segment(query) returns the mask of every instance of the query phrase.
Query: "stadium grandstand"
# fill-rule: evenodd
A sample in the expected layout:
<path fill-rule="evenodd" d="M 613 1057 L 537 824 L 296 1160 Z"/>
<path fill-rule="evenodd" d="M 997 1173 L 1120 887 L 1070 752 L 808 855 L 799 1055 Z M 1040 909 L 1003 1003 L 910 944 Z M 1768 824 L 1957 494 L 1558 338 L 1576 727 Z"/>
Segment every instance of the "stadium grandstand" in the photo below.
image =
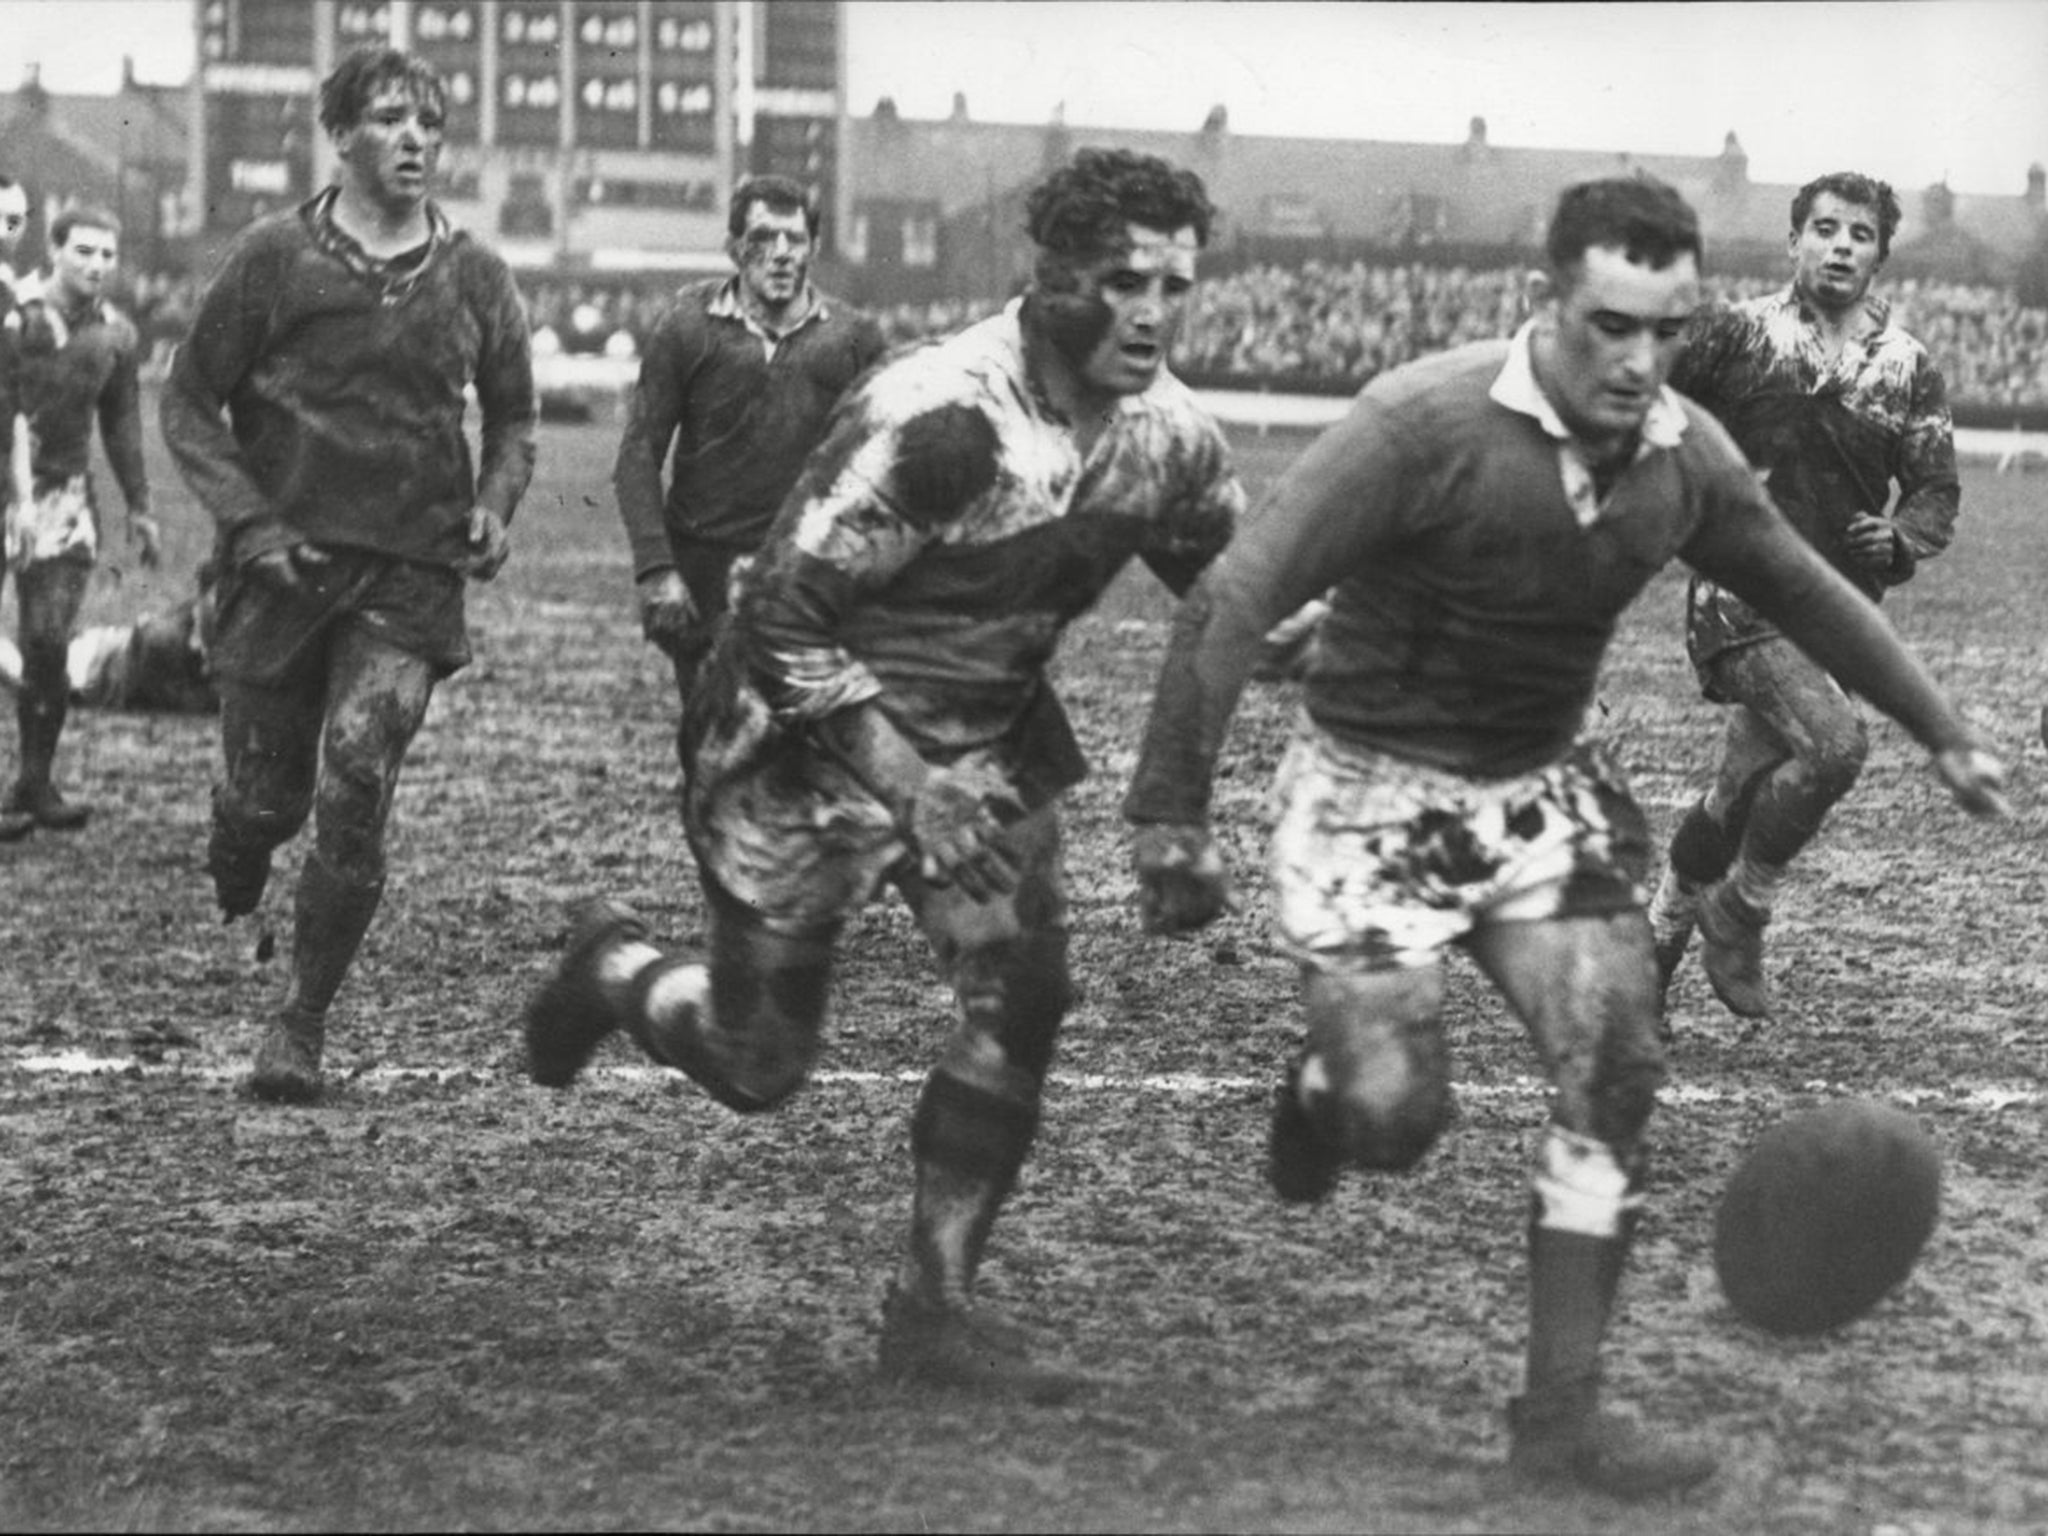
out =
<path fill-rule="evenodd" d="M 723 271 L 723 208 L 734 178 L 762 170 L 795 175 L 819 185 L 828 214 L 819 277 L 906 337 L 945 329 L 999 306 L 1021 281 L 1021 195 L 1044 168 L 1083 146 L 1117 144 L 1169 157 L 1201 173 L 1224 212 L 1178 367 L 1206 387 L 1337 394 L 1414 355 L 1511 328 L 1545 211 L 1567 183 L 1636 167 L 1676 184 L 1701 212 L 1715 285 L 1748 293 L 1781 280 L 1789 185 L 1752 181 L 1737 131 L 1698 157 L 1574 151 L 1494 143 L 1479 116 L 1456 144 L 1288 138 L 1234 134 L 1224 105 L 1185 132 L 976 122 L 961 96 L 945 119 L 908 120 L 886 98 L 859 116 L 845 102 L 844 8 L 830 0 L 441 0 L 194 0 L 195 70 L 188 88 L 125 83 L 114 96 L 53 95 L 31 77 L 0 97 L 0 162 L 45 200 L 22 256 L 31 261 L 54 194 L 113 205 L 125 222 L 125 297 L 161 358 L 182 332 L 195 282 L 222 241 L 255 214 L 306 195 L 327 175 L 326 148 L 311 121 L 310 83 L 348 46 L 387 38 L 420 49 L 448 76 L 453 104 L 441 199 L 455 219 L 492 239 L 520 271 L 546 354 L 617 380 L 664 297 L 690 275 Z M 1902 190 L 1905 218 L 1880 287 L 1941 362 L 1963 423 L 2048 429 L 2048 172 L 2032 164 L 2008 196 L 1959 195 L 1944 185 Z"/>

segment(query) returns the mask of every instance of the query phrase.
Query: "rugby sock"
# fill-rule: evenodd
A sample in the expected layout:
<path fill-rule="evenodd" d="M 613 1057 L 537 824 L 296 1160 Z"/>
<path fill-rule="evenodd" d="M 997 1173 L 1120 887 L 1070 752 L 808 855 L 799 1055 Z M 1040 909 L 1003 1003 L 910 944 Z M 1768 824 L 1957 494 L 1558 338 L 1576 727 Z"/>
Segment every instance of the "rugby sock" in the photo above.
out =
<path fill-rule="evenodd" d="M 1582 1392 L 1598 1378 L 1599 1355 L 1626 1258 L 1635 1212 L 1628 1178 L 1605 1143 L 1552 1125 L 1546 1132 L 1531 1182 L 1533 1199 L 1529 1238 L 1530 1327 L 1527 1366 L 1528 1394 L 1533 1398 Z"/>
<path fill-rule="evenodd" d="M 1704 887 L 1686 880 L 1673 865 L 1667 867 L 1649 906 L 1648 916 L 1655 944 L 1661 950 L 1689 937 L 1696 923 L 1698 908 Z"/>
<path fill-rule="evenodd" d="M 1035 1135 L 1039 1116 L 1036 1084 L 1015 1070 L 1008 1092 L 991 1091 L 936 1069 L 928 1078 L 912 1121 L 912 1145 L 917 1181 L 910 1241 L 900 1282 L 903 1289 L 929 1303 L 965 1304 L 997 1213 L 1015 1183 Z"/>
<path fill-rule="evenodd" d="M 1781 863 L 1769 863 L 1758 859 L 1746 851 L 1736 861 L 1726 878 L 1731 888 L 1756 910 L 1767 913 L 1772 910 L 1776 892 L 1785 875 L 1787 866 Z"/>
<path fill-rule="evenodd" d="M 292 976 L 286 1007 L 314 1017 L 324 1015 L 354 959 L 383 894 L 384 881 L 356 882 L 341 875 L 316 851 L 306 857 L 294 899 L 294 938 Z"/>

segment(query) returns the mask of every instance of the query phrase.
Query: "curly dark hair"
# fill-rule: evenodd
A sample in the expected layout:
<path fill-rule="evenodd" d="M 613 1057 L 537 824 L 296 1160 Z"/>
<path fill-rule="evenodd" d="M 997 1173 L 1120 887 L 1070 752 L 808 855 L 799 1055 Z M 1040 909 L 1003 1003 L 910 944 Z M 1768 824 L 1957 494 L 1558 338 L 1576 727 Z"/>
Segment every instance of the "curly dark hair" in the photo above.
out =
<path fill-rule="evenodd" d="M 318 122 L 330 136 L 358 126 L 372 98 L 389 84 L 401 83 L 421 102 L 446 115 L 446 88 L 440 73 L 422 57 L 389 47 L 370 45 L 356 49 L 343 58 L 320 84 L 318 98 Z"/>
<path fill-rule="evenodd" d="M 1192 225 L 1199 243 L 1205 246 L 1217 214 L 1200 177 L 1160 158 L 1119 149 L 1084 149 L 1032 189 L 1026 203 L 1026 229 L 1033 242 L 1047 253 L 1080 258 L 1111 249 L 1124 241 L 1128 223 L 1168 232 Z"/>
<path fill-rule="evenodd" d="M 1612 246 L 1621 248 L 1629 261 L 1663 269 L 1688 252 L 1699 263 L 1704 254 L 1697 214 L 1674 187 L 1656 178 L 1641 173 L 1578 183 L 1561 193 L 1546 239 L 1546 255 L 1552 273 L 1565 280 L 1575 277 L 1588 248 Z"/>
<path fill-rule="evenodd" d="M 1876 213 L 1879 232 L 1878 245 L 1880 262 L 1888 257 L 1892 238 L 1902 219 L 1902 206 L 1892 187 L 1886 182 L 1858 172 L 1840 171 L 1817 177 L 1800 188 L 1790 204 L 1791 231 L 1795 234 L 1802 230 L 1818 197 L 1824 193 L 1832 194 L 1845 203 L 1872 209 Z"/>

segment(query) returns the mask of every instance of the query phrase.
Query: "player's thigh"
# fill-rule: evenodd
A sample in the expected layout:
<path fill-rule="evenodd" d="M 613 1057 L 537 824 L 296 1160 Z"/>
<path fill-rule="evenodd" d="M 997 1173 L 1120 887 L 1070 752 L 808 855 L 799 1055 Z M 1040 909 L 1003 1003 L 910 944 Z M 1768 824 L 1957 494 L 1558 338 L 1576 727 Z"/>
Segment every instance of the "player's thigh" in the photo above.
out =
<path fill-rule="evenodd" d="M 1648 922 L 1638 910 L 1563 915 L 1482 925 L 1467 941 L 1467 948 L 1525 1025 L 1554 1087 L 1553 1114 L 1565 1127 L 1616 1145 L 1632 1141 L 1648 1118 L 1665 1074 L 1665 1054 L 1658 1023 L 1656 968 Z"/>
<path fill-rule="evenodd" d="M 434 661 L 387 642 L 363 625 L 351 624 L 340 629 L 330 650 L 323 752 L 330 773 L 387 787 L 426 716 L 441 671 Z"/>
<path fill-rule="evenodd" d="M 1786 752 L 1805 763 L 1860 761 L 1866 752 L 1866 728 L 1853 699 L 1831 675 L 1787 639 L 1769 639 L 1734 650 L 1716 663 L 1716 678 L 1722 689 L 1753 717 L 1762 732 L 1776 737 Z"/>

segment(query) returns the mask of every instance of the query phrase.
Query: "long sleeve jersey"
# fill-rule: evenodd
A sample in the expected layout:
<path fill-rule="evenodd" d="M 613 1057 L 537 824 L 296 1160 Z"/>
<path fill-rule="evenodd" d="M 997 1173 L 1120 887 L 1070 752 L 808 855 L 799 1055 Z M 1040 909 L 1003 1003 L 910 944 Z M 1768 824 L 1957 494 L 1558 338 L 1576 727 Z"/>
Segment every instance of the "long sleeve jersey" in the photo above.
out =
<path fill-rule="evenodd" d="M 104 301 L 93 301 L 70 313 L 56 313 L 53 294 L 24 300 L 16 343 L 18 351 L 17 396 L 19 409 L 31 429 L 31 470 L 37 494 L 90 474 L 92 429 L 97 422 L 108 460 L 131 513 L 148 511 L 150 495 L 144 456 L 139 381 L 139 331 L 126 316 Z"/>
<path fill-rule="evenodd" d="M 987 747 L 1008 763 L 1028 801 L 1043 800 L 1085 771 L 1044 672 L 1068 623 L 1091 606 L 1133 556 L 1142 559 L 1177 593 L 1229 542 L 1244 501 L 1221 429 L 1171 374 L 1118 403 L 1088 453 L 1031 381 L 1017 303 L 948 339 L 895 358 L 848 396 L 744 581 L 717 678 L 725 688 L 751 691 L 786 729 L 871 700 L 933 762 Z M 733 698 L 711 698 L 707 713 L 730 727 L 747 713 Z"/>
<path fill-rule="evenodd" d="M 1882 299 L 1867 298 L 1853 333 L 1832 362 L 1825 354 L 1817 318 L 1791 289 L 1696 314 L 1669 382 L 1715 415 L 1764 478 L 1772 499 L 1800 532 L 1838 570 L 1871 599 L 1911 578 L 1919 561 L 1940 553 L 1952 541 L 1960 494 L 1945 381 L 1923 345 L 1890 321 L 1889 306 Z M 1696 663 L 1777 632 L 1747 605 L 1716 583 L 1700 581 L 1689 594 L 1689 646 Z M 1875 572 L 1850 558 L 1845 533 L 1855 515 L 1884 513 L 1896 484 L 1894 555 L 1890 567 Z"/>
<path fill-rule="evenodd" d="M 614 470 L 614 489 L 628 534 L 636 577 L 674 565 L 670 535 L 750 549 L 758 546 L 824 429 L 837 398 L 885 351 L 885 339 L 874 320 L 820 294 L 801 325 L 771 342 L 749 326 L 730 279 L 697 283 L 681 290 L 653 328 L 630 399 Z M 663 494 L 661 471 L 671 445 L 670 484 Z"/>
<path fill-rule="evenodd" d="M 413 260 L 374 261 L 331 221 L 332 188 L 299 208 L 261 219 L 238 238 L 203 294 L 187 339 L 177 350 L 161 406 L 163 433 L 188 483 L 216 520 L 225 558 L 234 565 L 300 541 L 359 549 L 429 565 L 455 566 L 467 551 L 469 513 L 479 504 L 509 522 L 533 472 L 535 417 L 528 318 L 507 265 L 430 206 L 431 238 Z M 481 465 L 474 467 L 464 426 L 466 388 L 473 383 L 481 415 Z"/>
<path fill-rule="evenodd" d="M 1601 497 L 1569 433 L 1534 381 L 1527 328 L 1511 341 L 1478 342 L 1385 374 L 1291 467 L 1204 582 L 1205 600 L 1184 605 L 1125 810 L 1137 822 L 1202 823 L 1229 715 L 1268 628 L 1335 584 L 1304 694 L 1313 722 L 1339 742 L 1483 780 L 1534 771 L 1562 757 L 1578 734 L 1619 615 L 1672 557 L 1736 587 L 1895 703 L 1930 735 L 1949 723 L 1937 703 L 1897 682 L 1906 663 L 1879 615 L 1818 558 L 1777 512 L 1725 431 L 1703 410 L 1667 389 L 1648 416 L 1636 457 Z"/>

